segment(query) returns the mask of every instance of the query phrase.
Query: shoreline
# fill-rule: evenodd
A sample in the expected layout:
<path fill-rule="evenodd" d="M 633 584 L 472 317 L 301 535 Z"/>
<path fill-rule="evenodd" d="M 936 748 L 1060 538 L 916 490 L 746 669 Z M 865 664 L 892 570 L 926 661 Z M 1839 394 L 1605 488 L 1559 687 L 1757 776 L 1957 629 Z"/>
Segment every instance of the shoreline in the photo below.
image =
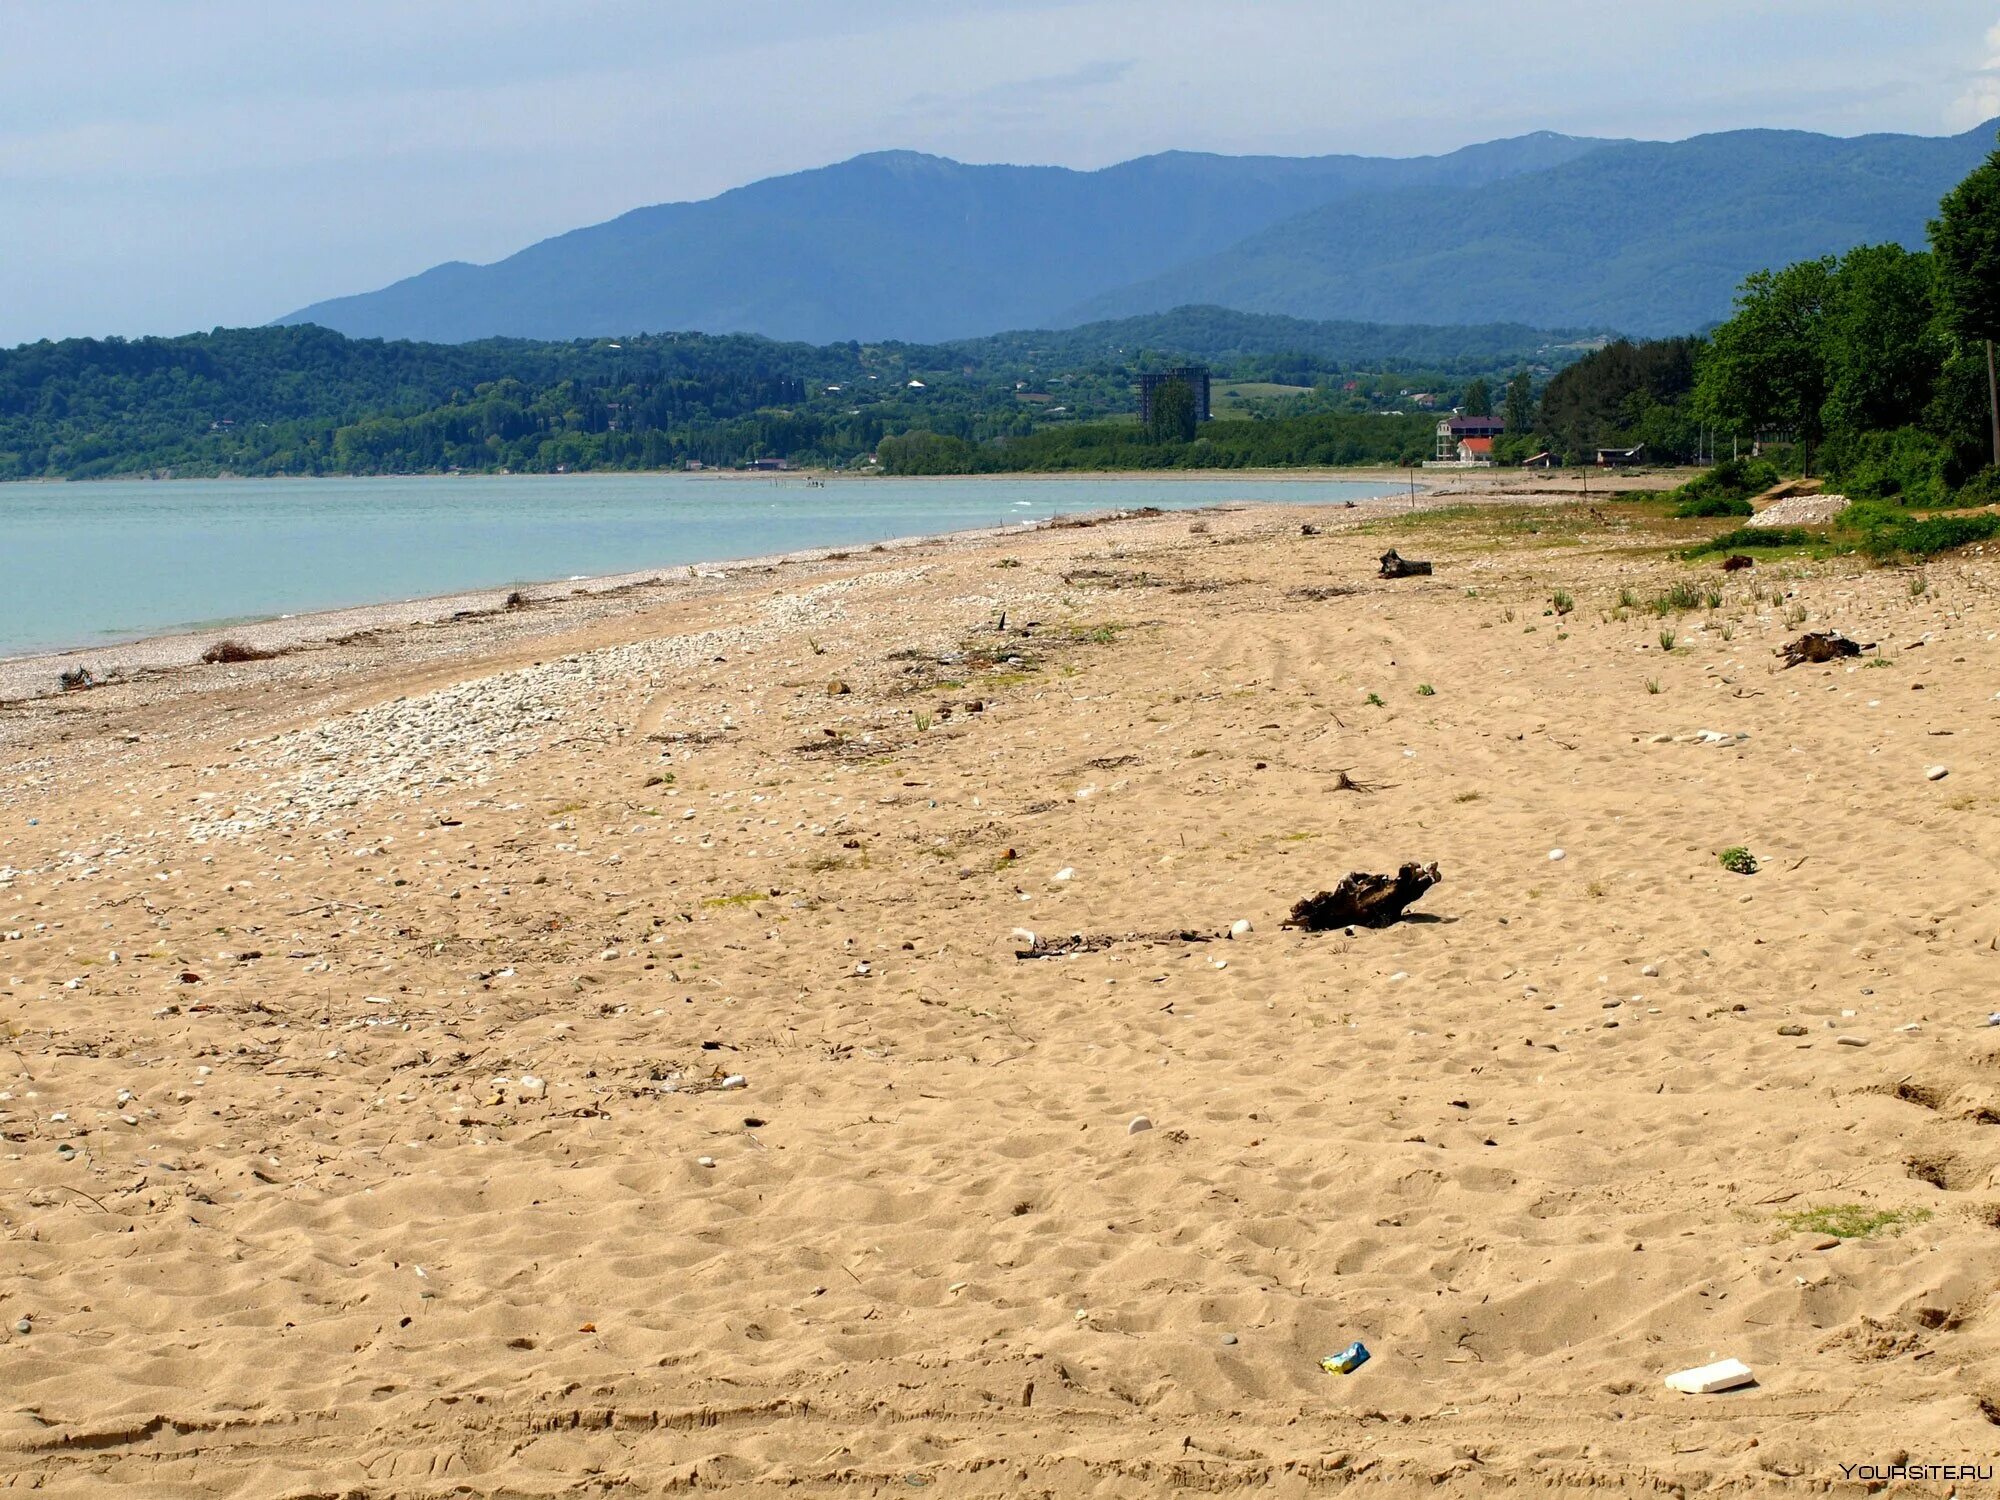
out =
<path fill-rule="evenodd" d="M 133 673 L 148 673 L 201 665 L 201 652 L 225 639 L 281 655 L 336 641 L 340 636 L 444 623 L 457 619 L 507 614 L 509 597 L 522 596 L 528 608 L 575 597 L 614 595 L 637 589 L 725 576 L 720 570 L 763 570 L 848 559 L 854 556 L 976 542 L 1079 524 L 1100 524 L 1145 508 L 1077 512 L 1015 524 L 913 534 L 871 542 L 678 563 L 617 572 L 513 583 L 184 628 L 100 644 L 63 647 L 0 657 L 0 704 L 59 694 L 56 677 L 73 668 L 97 669 L 93 664 L 116 652 L 124 659 L 107 665 L 93 686 L 108 686 Z M 1198 515 L 1258 506 L 1267 502 L 1247 501 L 1177 509 L 1173 514 Z M 1386 494 L 1356 498 L 1356 507 L 1407 497 Z M 25 690 L 35 678 L 45 679 L 39 691 Z M 1420 498 L 1432 492 L 1428 485 L 1417 492 Z"/>
<path fill-rule="evenodd" d="M 1398 467 L 1373 465 L 1360 467 L 1306 466 L 1200 469 L 1134 469 L 996 472 L 956 475 L 908 475 L 806 467 L 769 471 L 725 469 L 597 469 L 557 472 L 415 471 L 407 473 L 371 474 L 346 473 L 251 475 L 231 473 L 157 476 L 142 474 L 116 474 L 77 479 L 53 475 L 0 481 L 0 493 L 13 486 L 59 486 L 75 484 L 284 483 L 316 483 L 321 481 L 503 479 L 591 479 L 659 477 L 729 480 L 780 480 L 784 478 L 922 482 L 936 480 L 1071 481 L 1166 481 L 1225 482 L 1236 479 L 1263 482 L 1406 482 L 1409 471 Z"/>
<path fill-rule="evenodd" d="M 871 542 L 673 564 L 609 573 L 511 583 L 161 632 L 112 642 L 37 650 L 0 658 L 0 705 L 61 695 L 55 679 L 64 671 L 79 667 L 102 673 L 94 688 L 200 665 L 201 652 L 225 638 L 283 656 L 336 643 L 343 637 L 448 624 L 457 620 L 509 618 L 505 600 L 519 592 L 533 609 L 580 598 L 599 599 L 675 583 L 701 583 L 705 572 L 803 567 L 866 555 L 977 544 L 988 539 L 1101 521 L 1132 513 L 1121 508 L 1006 525 L 914 534 Z M 1428 507 L 1444 499 L 1496 502 L 1573 495 L 1580 482 L 1549 475 L 1493 470 L 1420 479 L 1414 496 L 1400 488 L 1351 502 L 1371 512 L 1394 501 Z M 1281 475 L 1299 482 L 1408 483 L 1403 470 L 1313 470 L 1229 471 L 1230 475 L 1265 482 Z M 1169 512 L 1188 515 L 1264 508 L 1273 502 L 1247 500 Z M 1678 479 L 1673 470 L 1628 475 L 1627 488 L 1652 488 Z M 1102 479 L 1096 475 L 1037 475 L 1034 480 Z M 1152 474 L 1120 474 L 1117 478 L 1152 479 Z M 1180 479 L 1214 479 L 1208 474 L 1183 474 Z M 990 480 L 1021 476 L 970 476 Z"/>

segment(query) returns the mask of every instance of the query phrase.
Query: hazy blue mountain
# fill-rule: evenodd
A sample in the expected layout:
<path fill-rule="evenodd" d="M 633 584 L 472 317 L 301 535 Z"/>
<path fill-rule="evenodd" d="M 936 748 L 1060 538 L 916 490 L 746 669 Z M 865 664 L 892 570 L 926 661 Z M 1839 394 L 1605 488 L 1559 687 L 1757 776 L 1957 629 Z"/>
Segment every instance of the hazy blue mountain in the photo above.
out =
<path fill-rule="evenodd" d="M 974 166 L 910 152 L 875 153 L 828 167 L 758 182 L 701 202 L 653 206 L 542 242 L 490 266 L 448 263 L 378 291 L 321 302 L 277 321 L 320 324 L 354 336 L 458 342 L 496 335 L 555 339 L 692 328 L 818 342 L 852 339 L 933 341 L 1050 324 L 1079 301 L 1223 250 L 1266 226 L 1357 193 L 1421 186 L 1459 194 L 1574 159 L 1604 143 L 1541 132 L 1429 158 L 1232 157 L 1173 151 L 1087 173 L 1052 167 Z"/>
<path fill-rule="evenodd" d="M 1668 143 L 1619 143 L 1479 190 L 1454 192 L 1401 189 L 1359 194 L 1294 215 L 1225 250 L 1072 306 L 1062 322 L 1118 317 L 1196 301 L 1315 319 L 1610 325 L 1637 335 L 1696 330 L 1729 314 L 1734 289 L 1748 272 L 1877 241 L 1920 247 L 1939 198 L 1994 149 L 1995 126 L 1989 123 L 1952 139 L 1883 135 L 1841 139 L 1799 132 L 1739 131 Z"/>
<path fill-rule="evenodd" d="M 1393 325 L 1352 321 L 1311 321 L 1280 315 L 1247 313 L 1223 307 L 1194 305 L 1063 329 L 1011 331 L 944 345 L 981 365 L 1047 369 L 1130 362 L 1143 351 L 1161 361 L 1188 356 L 1227 368 L 1261 356 L 1295 359 L 1300 368 L 1321 371 L 1402 369 L 1478 373 L 1543 363 L 1564 363 L 1617 331 L 1609 329 L 1540 329 L 1514 323 L 1453 326 Z"/>

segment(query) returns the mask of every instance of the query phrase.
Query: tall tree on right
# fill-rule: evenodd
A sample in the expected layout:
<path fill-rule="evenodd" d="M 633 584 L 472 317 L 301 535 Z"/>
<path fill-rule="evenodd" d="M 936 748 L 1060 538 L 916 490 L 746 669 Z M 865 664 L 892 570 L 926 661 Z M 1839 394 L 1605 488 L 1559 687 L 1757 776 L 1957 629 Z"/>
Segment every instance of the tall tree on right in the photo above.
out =
<path fill-rule="evenodd" d="M 1942 200 L 1939 216 L 1929 227 L 1946 314 L 1953 332 L 1962 338 L 1985 342 L 1994 463 L 2000 466 L 2000 383 L 1996 382 L 1994 342 L 2000 335 L 2000 151 L 1996 151 Z"/>

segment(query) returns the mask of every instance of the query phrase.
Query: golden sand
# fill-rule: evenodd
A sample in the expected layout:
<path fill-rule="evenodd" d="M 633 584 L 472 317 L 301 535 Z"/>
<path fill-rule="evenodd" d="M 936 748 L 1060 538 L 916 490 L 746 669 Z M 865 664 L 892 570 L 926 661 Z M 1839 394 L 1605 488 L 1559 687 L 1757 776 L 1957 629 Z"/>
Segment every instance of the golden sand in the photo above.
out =
<path fill-rule="evenodd" d="M 1142 519 L 737 576 L 687 597 L 639 593 L 561 634 L 411 636 L 13 706 L 0 727 L 0 1474 L 46 1495 L 497 1496 L 666 1492 L 1032 1494 L 1862 1493 L 1841 1464 L 1989 1462 L 2000 1439 L 2000 1028 L 2000 914 L 1993 909 L 2000 610 L 1977 555 L 1911 575 L 1838 562 L 1695 569 L 1665 550 L 1691 529 L 1612 504 L 1370 521 L 1288 508 Z M 1409 859 L 1442 866 L 1414 921 L 1349 935 L 1282 928 L 1299 896 Z M 1880 644 L 1859 660 L 1778 672 L 1773 650 L 1807 627 Z M 1713 1397 L 1666 1390 L 1668 1373 L 1734 1356 L 1758 1383 Z M 1116 939 L 1070 957 L 1018 959 L 1028 935 Z M 1438 563 L 1432 578 L 1375 580 L 1387 546 Z M 1722 599 L 1660 616 L 1646 602 L 1683 580 Z M 1839 1239 L 1811 1211 L 1854 1204 L 1864 1233 Z M 1374 1357 L 1347 1376 L 1319 1363 L 1358 1338 Z"/>

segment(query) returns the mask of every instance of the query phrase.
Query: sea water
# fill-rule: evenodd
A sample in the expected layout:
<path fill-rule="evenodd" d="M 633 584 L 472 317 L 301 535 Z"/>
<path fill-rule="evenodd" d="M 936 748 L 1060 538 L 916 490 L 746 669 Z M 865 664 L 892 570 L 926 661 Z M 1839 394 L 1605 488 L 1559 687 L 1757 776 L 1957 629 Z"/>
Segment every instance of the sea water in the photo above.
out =
<path fill-rule="evenodd" d="M 496 476 L 0 484 L 0 658 L 302 613 L 516 584 L 663 568 L 1046 519 L 1054 515 L 1147 505 L 1180 510 L 1234 502 L 1334 503 L 1381 494 L 1387 485 L 1353 481 L 1117 478 L 836 478 L 817 484 L 797 476 L 642 475 Z"/>

